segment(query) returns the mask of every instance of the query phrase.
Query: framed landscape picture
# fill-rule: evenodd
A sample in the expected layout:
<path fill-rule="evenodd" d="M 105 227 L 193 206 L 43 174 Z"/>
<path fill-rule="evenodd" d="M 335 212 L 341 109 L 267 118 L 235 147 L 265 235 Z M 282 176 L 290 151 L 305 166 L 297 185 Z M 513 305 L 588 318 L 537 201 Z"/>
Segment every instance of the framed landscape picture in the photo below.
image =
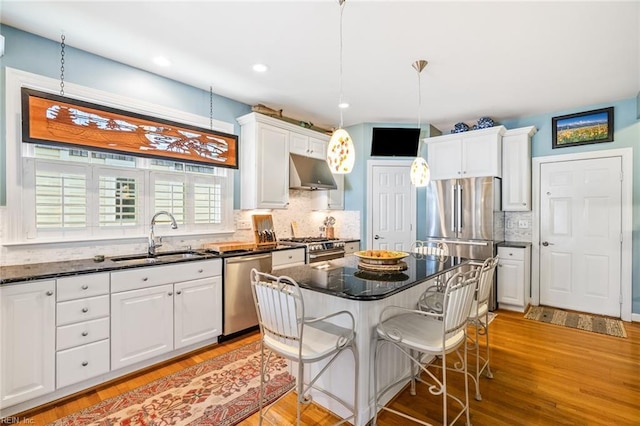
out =
<path fill-rule="evenodd" d="M 613 107 L 612 107 L 555 117 L 552 118 L 552 148 L 558 148 L 613 141 Z"/>

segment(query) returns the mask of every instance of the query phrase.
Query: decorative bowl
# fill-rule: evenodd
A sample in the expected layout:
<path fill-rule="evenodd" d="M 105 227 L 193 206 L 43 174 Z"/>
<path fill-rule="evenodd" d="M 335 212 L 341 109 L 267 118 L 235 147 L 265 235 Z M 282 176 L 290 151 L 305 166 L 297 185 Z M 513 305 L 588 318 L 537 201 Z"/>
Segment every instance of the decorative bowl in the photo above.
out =
<path fill-rule="evenodd" d="M 469 126 L 465 123 L 461 122 L 454 125 L 454 129 L 450 131 L 452 132 L 450 133 L 458 133 L 465 132 L 469 130 Z"/>
<path fill-rule="evenodd" d="M 368 250 L 364 251 L 358 251 L 353 254 L 359 258 L 361 262 L 369 264 L 380 265 L 391 265 L 396 264 L 402 259 L 408 256 L 409 254 L 405 252 L 394 251 L 386 250 Z"/>

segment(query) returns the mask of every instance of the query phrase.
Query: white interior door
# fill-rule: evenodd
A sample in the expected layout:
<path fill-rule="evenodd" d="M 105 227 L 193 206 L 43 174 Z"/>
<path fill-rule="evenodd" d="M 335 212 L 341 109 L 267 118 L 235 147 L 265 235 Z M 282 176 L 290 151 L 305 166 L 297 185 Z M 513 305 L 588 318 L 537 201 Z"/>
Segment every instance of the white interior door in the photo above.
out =
<path fill-rule="evenodd" d="M 415 188 L 410 182 L 410 162 L 403 162 L 382 161 L 370 163 L 369 171 L 369 188 L 371 188 L 369 208 L 370 226 L 370 236 L 368 245 L 374 249 L 383 249 L 403 251 L 407 251 L 415 240 L 416 194 Z"/>
<path fill-rule="evenodd" d="M 541 164 L 540 181 L 540 304 L 586 312 L 621 317 L 621 219 L 622 167 L 620 157 L 604 158 Z"/>

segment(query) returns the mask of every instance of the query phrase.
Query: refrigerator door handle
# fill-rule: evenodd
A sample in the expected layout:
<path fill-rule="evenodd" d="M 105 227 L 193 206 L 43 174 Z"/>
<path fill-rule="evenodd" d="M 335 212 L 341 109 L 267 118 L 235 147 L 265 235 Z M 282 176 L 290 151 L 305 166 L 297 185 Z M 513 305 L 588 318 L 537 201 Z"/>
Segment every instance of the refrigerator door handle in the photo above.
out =
<path fill-rule="evenodd" d="M 451 222 L 451 232 L 455 233 L 457 232 L 456 227 L 457 204 L 456 199 L 457 192 L 456 190 L 457 184 L 453 184 L 451 187 Z"/>
<path fill-rule="evenodd" d="M 461 184 L 458 184 L 458 191 L 457 193 L 458 201 L 457 222 L 458 220 L 457 227 L 457 231 L 458 233 L 462 233 L 463 227 L 463 212 L 462 199 L 463 201 L 462 193 L 463 189 Z"/>

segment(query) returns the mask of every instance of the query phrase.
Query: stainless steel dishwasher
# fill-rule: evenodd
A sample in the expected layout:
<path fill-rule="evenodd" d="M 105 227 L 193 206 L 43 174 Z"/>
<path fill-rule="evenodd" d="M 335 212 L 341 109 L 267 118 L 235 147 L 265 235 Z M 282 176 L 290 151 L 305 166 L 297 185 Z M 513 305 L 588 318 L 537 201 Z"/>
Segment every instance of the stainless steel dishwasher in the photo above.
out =
<path fill-rule="evenodd" d="M 224 298 L 224 312 L 223 335 L 228 336 L 258 325 L 257 315 L 252 294 L 250 276 L 250 271 L 254 268 L 261 272 L 271 272 L 272 262 L 272 257 L 271 253 L 265 253 L 256 255 L 250 254 L 224 258 L 223 286 Z"/>

